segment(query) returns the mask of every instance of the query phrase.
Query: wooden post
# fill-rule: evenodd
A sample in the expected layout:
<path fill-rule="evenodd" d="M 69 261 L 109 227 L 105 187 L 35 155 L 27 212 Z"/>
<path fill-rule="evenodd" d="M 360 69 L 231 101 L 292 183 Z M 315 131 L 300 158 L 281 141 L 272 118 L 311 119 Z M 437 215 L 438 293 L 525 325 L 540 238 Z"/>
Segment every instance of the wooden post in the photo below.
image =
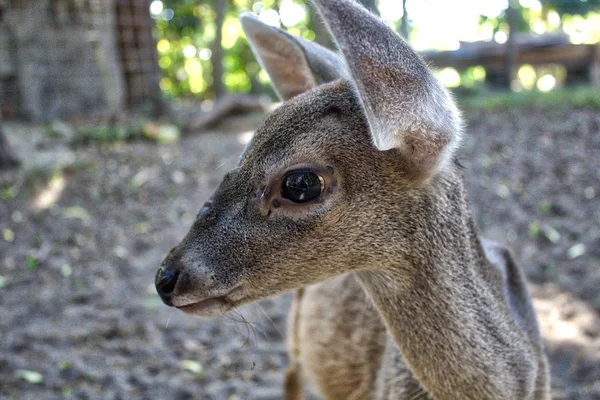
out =
<path fill-rule="evenodd" d="M 592 54 L 591 61 L 589 67 L 589 78 L 591 86 L 600 87 L 600 44 L 596 44 L 596 45 L 592 47 Z"/>

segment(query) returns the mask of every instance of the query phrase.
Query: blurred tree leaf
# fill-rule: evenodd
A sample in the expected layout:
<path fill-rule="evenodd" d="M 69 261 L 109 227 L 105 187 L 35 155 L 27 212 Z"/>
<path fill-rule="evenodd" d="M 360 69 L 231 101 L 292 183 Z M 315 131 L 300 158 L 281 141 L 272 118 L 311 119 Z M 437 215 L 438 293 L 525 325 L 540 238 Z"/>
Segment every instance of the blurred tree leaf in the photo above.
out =
<path fill-rule="evenodd" d="M 592 11 L 596 11 L 600 9 L 600 0 L 541 0 L 542 5 L 546 9 L 552 9 L 559 13 L 561 16 L 566 14 L 573 15 L 584 15 Z"/>

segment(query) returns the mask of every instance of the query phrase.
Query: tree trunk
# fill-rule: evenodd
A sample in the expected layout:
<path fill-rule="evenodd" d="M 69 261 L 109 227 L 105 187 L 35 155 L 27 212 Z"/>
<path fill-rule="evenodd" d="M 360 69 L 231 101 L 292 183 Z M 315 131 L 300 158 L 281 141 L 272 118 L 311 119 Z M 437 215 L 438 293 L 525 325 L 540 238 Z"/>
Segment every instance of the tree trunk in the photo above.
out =
<path fill-rule="evenodd" d="M 13 156 L 10 150 L 7 139 L 5 137 L 3 129 L 2 119 L 0 115 L 0 169 L 12 167 L 19 165 L 19 161 Z"/>
<path fill-rule="evenodd" d="M 409 31 L 407 10 L 406 5 L 406 1 L 408 0 L 402 0 L 403 12 L 403 14 L 401 18 L 401 34 L 406 41 L 409 42 Z"/>
<path fill-rule="evenodd" d="M 224 72 L 223 67 L 223 62 L 224 52 L 222 46 L 223 31 L 223 26 L 227 4 L 227 0 L 214 0 L 214 4 L 216 31 L 215 39 L 211 49 L 212 53 L 213 81 L 213 90 L 217 100 L 222 98 L 226 91 L 223 79 Z"/>
<path fill-rule="evenodd" d="M 506 13 L 506 17 L 509 28 L 509 32 L 506 44 L 505 75 L 504 79 L 506 87 L 510 89 L 510 85 L 516 74 L 518 51 L 516 40 L 516 36 L 518 28 L 518 16 L 517 11 L 518 3 L 514 0 L 510 0 Z"/>

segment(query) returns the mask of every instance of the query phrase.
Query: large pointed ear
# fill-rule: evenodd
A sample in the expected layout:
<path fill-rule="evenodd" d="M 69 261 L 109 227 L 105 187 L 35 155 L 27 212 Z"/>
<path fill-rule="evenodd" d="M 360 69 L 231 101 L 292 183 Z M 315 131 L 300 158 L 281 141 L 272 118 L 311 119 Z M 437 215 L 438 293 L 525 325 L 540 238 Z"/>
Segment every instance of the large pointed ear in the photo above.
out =
<path fill-rule="evenodd" d="M 426 178 L 432 175 L 449 160 L 459 143 L 461 132 L 461 118 L 451 96 L 440 84 L 424 62 L 401 37 L 380 19 L 365 9 L 354 0 L 315 0 L 318 9 L 338 44 L 365 111 L 376 147 L 381 150 L 398 149 L 413 174 L 421 178 Z"/>
<path fill-rule="evenodd" d="M 302 38 L 293 36 L 279 29 L 265 24 L 249 14 L 244 14 L 240 18 L 243 29 L 260 64 L 268 74 L 275 90 L 282 100 L 287 100 L 323 83 L 332 81 L 342 76 L 343 67 L 340 59 L 336 54 L 317 44 L 308 41 Z"/>

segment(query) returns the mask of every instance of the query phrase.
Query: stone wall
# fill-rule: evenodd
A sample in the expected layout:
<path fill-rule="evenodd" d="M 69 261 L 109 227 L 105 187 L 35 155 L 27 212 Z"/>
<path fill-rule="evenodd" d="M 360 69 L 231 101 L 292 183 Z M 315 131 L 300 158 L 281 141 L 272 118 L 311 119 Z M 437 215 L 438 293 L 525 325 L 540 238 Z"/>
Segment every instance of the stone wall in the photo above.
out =
<path fill-rule="evenodd" d="M 119 110 L 126 106 L 127 90 L 123 72 L 118 41 L 116 8 L 115 0 L 86 0 L 82 1 L 68 0 L 5 1 L 0 0 L 2 11 L 0 15 L 0 108 L 8 118 L 24 118 L 34 121 L 104 114 L 111 110 Z"/>

